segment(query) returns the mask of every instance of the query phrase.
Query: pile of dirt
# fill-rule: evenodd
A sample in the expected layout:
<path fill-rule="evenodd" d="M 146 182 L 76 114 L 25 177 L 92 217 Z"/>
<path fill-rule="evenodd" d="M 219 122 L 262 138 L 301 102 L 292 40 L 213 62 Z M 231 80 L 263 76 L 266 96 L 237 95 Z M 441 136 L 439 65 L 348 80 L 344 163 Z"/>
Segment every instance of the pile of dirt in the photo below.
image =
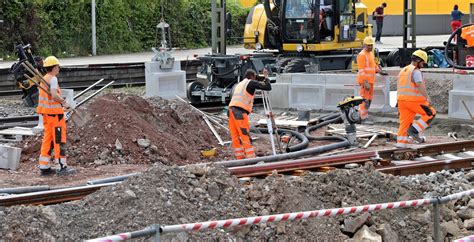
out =
<path fill-rule="evenodd" d="M 376 172 L 370 165 L 353 170 L 337 170 L 326 173 L 308 173 L 299 177 L 275 175 L 243 185 L 224 168 L 217 166 L 198 167 L 194 166 L 181 167 L 156 164 L 154 168 L 140 176 L 132 178 L 119 185 L 103 189 L 78 202 L 44 207 L 26 207 L 0 208 L 0 233 L 6 240 L 21 240 L 27 238 L 66 240 L 74 240 L 98 237 L 123 232 L 138 230 L 153 224 L 169 225 L 203 221 L 292 212 L 415 199 L 423 197 L 427 191 L 433 191 L 442 183 L 452 182 L 453 193 L 456 189 L 473 188 L 468 180 L 474 176 L 472 172 L 465 176 L 462 172 L 449 176 L 439 173 L 429 176 L 417 176 L 410 178 L 401 178 Z M 365 230 L 380 234 L 385 241 L 430 241 L 432 233 L 431 206 L 425 207 L 387 210 L 359 215 L 352 215 L 238 227 L 230 230 L 209 230 L 197 233 L 166 234 L 164 239 L 194 240 L 198 239 L 205 240 L 219 238 L 243 240 L 280 239 L 289 240 L 313 238 L 323 241 L 342 241 L 357 235 L 358 231 Z M 442 206 L 442 238 L 452 238 L 472 233 L 473 200 L 466 198 Z M 447 195 L 439 191 L 438 195 Z"/>
<path fill-rule="evenodd" d="M 87 123 L 79 127 L 70 121 L 68 125 L 68 136 L 67 153 L 69 164 L 87 165 L 92 164 L 98 165 L 111 164 L 131 164 L 157 162 L 170 165 L 176 164 L 180 165 L 208 161 L 202 157 L 200 151 L 219 146 L 216 139 L 202 118 L 201 114 L 185 103 L 178 101 L 168 101 L 160 98 L 146 99 L 138 96 L 122 94 L 107 94 L 96 99 L 80 112 Z M 30 139 L 23 146 L 23 160 L 31 158 L 35 159 L 39 156 L 40 138 Z M 231 155 L 230 150 L 224 147 L 218 153 L 214 160 L 230 159 Z M 227 137 L 227 133 L 222 133 L 223 139 Z"/>

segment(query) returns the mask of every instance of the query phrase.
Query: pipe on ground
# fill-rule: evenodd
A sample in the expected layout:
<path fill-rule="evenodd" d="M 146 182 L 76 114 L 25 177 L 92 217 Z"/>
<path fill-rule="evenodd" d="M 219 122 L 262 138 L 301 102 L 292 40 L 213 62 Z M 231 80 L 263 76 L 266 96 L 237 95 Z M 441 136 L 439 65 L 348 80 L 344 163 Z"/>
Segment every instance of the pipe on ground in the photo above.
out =
<path fill-rule="evenodd" d="M 129 174 L 123 175 L 111 177 L 100 179 L 88 181 L 87 184 L 90 185 L 104 184 L 107 183 L 118 182 L 123 181 L 129 178 L 130 177 L 135 176 L 140 174 L 138 173 L 133 173 Z"/>
<path fill-rule="evenodd" d="M 50 187 L 46 185 L 42 185 L 44 186 L 34 186 L 22 187 L 10 188 L 6 188 L 0 189 L 0 194 L 19 194 L 35 192 L 44 191 L 50 190 Z"/>
<path fill-rule="evenodd" d="M 308 146 L 309 142 L 308 138 L 306 137 L 302 134 L 298 132 L 292 130 L 284 129 L 278 129 L 278 134 L 280 135 L 286 133 L 290 133 L 297 138 L 300 142 L 300 143 L 293 145 L 287 148 L 286 151 L 287 153 L 298 151 L 304 149 Z M 255 132 L 268 133 L 268 129 L 264 128 L 258 128 L 252 127 L 250 130 L 251 132 Z"/>
<path fill-rule="evenodd" d="M 252 165 L 261 162 L 274 162 L 284 160 L 293 159 L 304 156 L 309 155 L 314 155 L 318 154 L 335 149 L 342 148 L 346 147 L 350 145 L 349 141 L 345 140 L 343 141 L 318 147 L 308 148 L 303 150 L 297 151 L 290 153 L 280 154 L 269 156 L 260 157 L 247 159 L 216 162 L 215 164 L 221 165 L 225 167 L 235 167 L 239 166 Z"/>

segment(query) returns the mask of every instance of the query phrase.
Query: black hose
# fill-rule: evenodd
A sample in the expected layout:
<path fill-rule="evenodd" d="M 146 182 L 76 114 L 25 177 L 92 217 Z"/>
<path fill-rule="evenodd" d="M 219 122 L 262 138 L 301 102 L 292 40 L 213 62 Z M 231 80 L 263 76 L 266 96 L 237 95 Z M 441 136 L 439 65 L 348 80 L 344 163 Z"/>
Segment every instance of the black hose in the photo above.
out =
<path fill-rule="evenodd" d="M 302 134 L 298 132 L 292 130 L 284 129 L 278 129 L 278 134 L 290 133 L 300 141 L 300 143 L 287 147 L 286 152 L 289 152 L 287 153 L 298 151 L 304 149 L 308 146 L 309 142 L 308 138 Z M 268 129 L 264 128 L 257 128 L 253 127 L 249 130 L 252 132 L 257 131 L 260 133 L 268 133 Z"/>
<path fill-rule="evenodd" d="M 336 113 L 331 113 L 323 116 L 317 119 L 320 121 L 318 122 L 322 122 L 336 118 L 340 116 L 340 113 L 338 112 Z"/>
<path fill-rule="evenodd" d="M 252 165 L 261 162 L 274 162 L 284 160 L 294 159 L 300 157 L 308 155 L 314 155 L 318 154 L 332 150 L 345 147 L 350 146 L 350 142 L 346 140 L 340 142 L 326 145 L 317 147 L 309 148 L 302 150 L 289 153 L 254 158 L 248 159 L 236 160 L 224 161 L 216 162 L 215 164 L 223 165 L 225 167 L 235 167 L 239 166 Z"/>
<path fill-rule="evenodd" d="M 457 29 L 451 34 L 446 43 L 444 53 L 446 59 L 448 63 L 454 67 L 454 68 L 462 70 L 472 70 L 474 69 L 474 65 L 473 67 L 462 66 L 455 64 L 453 60 L 452 59 L 448 57 L 448 49 L 451 44 L 451 42 L 455 35 L 457 35 L 461 30 L 462 32 L 462 28 L 467 27 L 472 25 L 474 24 L 466 24 Z"/>
<path fill-rule="evenodd" d="M 318 129 L 329 124 L 334 123 L 340 122 L 342 121 L 342 117 L 341 119 L 340 114 L 338 114 L 338 117 L 328 120 L 325 121 L 315 125 L 307 127 L 305 130 L 305 136 L 310 140 L 333 140 L 335 139 L 340 140 L 340 138 L 333 138 L 312 136 L 310 133 L 314 130 Z M 333 137 L 332 135 L 331 137 Z"/>

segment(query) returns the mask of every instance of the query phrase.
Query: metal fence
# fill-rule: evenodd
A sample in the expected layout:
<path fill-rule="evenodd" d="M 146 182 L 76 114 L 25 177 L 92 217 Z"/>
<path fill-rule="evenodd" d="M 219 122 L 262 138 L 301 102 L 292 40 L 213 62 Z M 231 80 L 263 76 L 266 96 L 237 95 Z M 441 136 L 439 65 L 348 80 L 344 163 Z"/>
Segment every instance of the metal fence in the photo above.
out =
<path fill-rule="evenodd" d="M 440 227 L 439 220 L 440 222 L 440 205 L 445 203 L 465 197 L 474 195 L 474 189 L 441 197 L 395 202 L 349 207 L 318 210 L 290 213 L 262 216 L 202 222 L 186 224 L 163 226 L 156 224 L 142 230 L 130 232 L 94 239 L 88 241 L 102 242 L 107 241 L 117 241 L 148 236 L 154 236 L 155 241 L 160 241 L 161 234 L 166 233 L 177 233 L 187 231 L 199 231 L 207 229 L 228 228 L 232 227 L 273 222 L 298 220 L 302 219 L 335 216 L 346 214 L 355 214 L 373 211 L 380 211 L 380 210 L 422 206 L 433 205 L 434 239 L 435 242 L 440 241 L 439 235 Z M 469 241 L 474 238 L 470 237 L 465 237 L 469 240 L 459 240 L 462 241 Z"/>

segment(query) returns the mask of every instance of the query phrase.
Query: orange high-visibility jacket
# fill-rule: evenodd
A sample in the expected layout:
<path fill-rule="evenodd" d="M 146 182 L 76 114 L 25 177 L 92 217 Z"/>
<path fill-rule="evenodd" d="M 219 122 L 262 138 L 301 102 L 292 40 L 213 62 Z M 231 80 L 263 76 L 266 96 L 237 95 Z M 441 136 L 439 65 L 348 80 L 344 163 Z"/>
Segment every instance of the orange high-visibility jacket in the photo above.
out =
<path fill-rule="evenodd" d="M 64 110 L 61 104 L 53 99 L 53 97 L 49 95 L 44 91 L 40 88 L 39 91 L 39 97 L 37 109 L 37 113 L 42 114 L 64 114 Z M 50 83 L 50 80 L 53 76 L 46 74 L 44 78 L 48 84 Z M 52 91 L 51 90 L 49 85 L 48 86 L 42 83 L 40 84 L 44 89 Z M 61 90 L 58 85 L 57 91 L 58 89 L 58 94 L 61 95 Z"/>
<path fill-rule="evenodd" d="M 374 84 L 375 82 L 376 70 L 376 65 L 373 53 L 369 52 L 366 52 L 364 48 L 358 55 L 357 58 L 358 72 L 358 76 L 357 80 L 359 84 L 363 84 L 366 79 L 370 84 Z"/>
<path fill-rule="evenodd" d="M 399 74 L 398 78 L 397 87 L 397 98 L 398 100 L 407 101 L 425 101 L 426 99 L 421 93 L 418 88 L 412 80 L 412 74 L 416 67 L 414 65 L 410 64 L 402 69 Z"/>
<path fill-rule="evenodd" d="M 461 37 L 466 40 L 468 45 L 470 46 L 474 46 L 474 25 L 470 25 L 472 26 L 465 27 L 463 28 L 461 33 Z"/>
<path fill-rule="evenodd" d="M 246 91 L 247 87 L 251 80 L 247 79 L 244 79 L 244 80 L 237 84 L 234 90 L 233 94 L 229 107 L 239 107 L 245 110 L 250 114 L 252 111 L 253 103 L 254 99 L 254 95 L 251 94 Z"/>

